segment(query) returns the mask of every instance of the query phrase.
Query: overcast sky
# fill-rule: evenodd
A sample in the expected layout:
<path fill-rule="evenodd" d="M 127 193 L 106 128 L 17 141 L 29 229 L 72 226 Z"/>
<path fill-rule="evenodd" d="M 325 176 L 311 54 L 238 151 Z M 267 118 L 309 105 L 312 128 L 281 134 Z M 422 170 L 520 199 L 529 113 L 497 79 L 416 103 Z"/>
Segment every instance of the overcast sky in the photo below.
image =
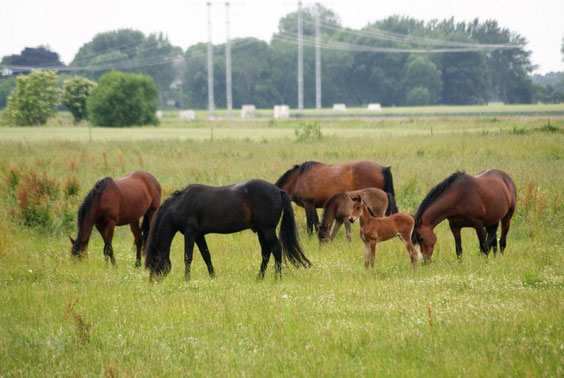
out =
<path fill-rule="evenodd" d="M 185 49 L 190 45 L 207 39 L 206 9 L 203 1 L 177 0 L 144 1 L 140 0 L 0 0 L 0 56 L 18 53 L 25 47 L 47 46 L 59 53 L 65 63 L 69 63 L 82 45 L 92 39 L 97 33 L 122 28 L 134 28 L 147 33 L 161 31 L 167 35 L 172 43 Z M 340 15 L 343 26 L 359 28 L 370 22 L 395 14 L 427 20 L 435 18 L 442 19 L 454 16 L 457 21 L 467 21 L 477 17 L 481 19 L 497 19 L 500 25 L 522 34 L 529 42 L 528 48 L 533 51 L 532 60 L 538 67 L 537 72 L 564 71 L 564 65 L 560 51 L 564 30 L 564 0 L 462 0 L 399 0 L 389 1 L 331 0 L 321 2 Z M 231 37 L 253 36 L 268 41 L 277 28 L 278 19 L 297 8 L 297 1 L 270 1 L 245 0 L 231 2 Z M 214 1 L 212 6 L 213 28 L 213 43 L 225 42 L 225 10 L 223 1 Z"/>

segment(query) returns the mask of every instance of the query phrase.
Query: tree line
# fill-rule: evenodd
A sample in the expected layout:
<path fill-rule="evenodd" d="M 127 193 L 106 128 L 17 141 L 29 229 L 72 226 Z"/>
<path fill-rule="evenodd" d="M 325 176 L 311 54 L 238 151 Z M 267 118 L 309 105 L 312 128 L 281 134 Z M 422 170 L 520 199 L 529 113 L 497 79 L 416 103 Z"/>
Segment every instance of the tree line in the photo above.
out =
<path fill-rule="evenodd" d="M 338 15 L 329 9 L 319 7 L 323 44 L 340 48 L 322 50 L 322 102 L 324 107 L 343 102 L 350 106 L 363 106 L 374 102 L 389 106 L 448 104 L 485 104 L 491 101 L 509 103 L 564 102 L 564 80 L 549 84 L 533 83 L 531 53 L 524 47 L 509 49 L 441 53 L 409 52 L 415 48 L 424 50 L 433 47 L 433 42 L 477 44 L 511 44 L 523 46 L 528 42 L 524 37 L 499 25 L 496 20 L 461 22 L 450 19 L 425 22 L 414 18 L 394 16 L 369 24 L 359 30 L 342 28 Z M 185 51 L 172 45 L 163 33 L 146 35 L 139 31 L 125 29 L 99 34 L 81 47 L 68 67 L 60 62 L 58 55 L 43 48 L 23 50 L 22 54 L 4 57 L 0 65 L 58 67 L 61 76 L 79 75 L 96 81 L 105 73 L 114 69 L 126 72 L 142 73 L 151 76 L 158 87 L 160 106 L 178 106 L 198 109 L 207 107 L 207 44 L 201 43 L 191 46 Z M 269 43 L 251 37 L 232 40 L 232 67 L 233 105 L 254 104 L 260 108 L 269 108 L 276 104 L 286 104 L 297 108 L 297 12 L 292 12 L 280 19 L 277 31 Z M 315 7 L 306 7 L 303 12 L 304 50 L 304 107 L 315 107 L 315 52 L 311 42 L 314 35 Z M 226 107 L 225 66 L 225 45 L 213 45 L 214 85 L 216 107 Z M 350 50 L 350 46 L 370 46 L 374 48 L 402 49 L 406 52 L 371 52 Z M 3 95 L 15 85 L 8 79 L 0 83 L 0 107 Z M 382 38 L 388 35 L 396 38 Z"/>

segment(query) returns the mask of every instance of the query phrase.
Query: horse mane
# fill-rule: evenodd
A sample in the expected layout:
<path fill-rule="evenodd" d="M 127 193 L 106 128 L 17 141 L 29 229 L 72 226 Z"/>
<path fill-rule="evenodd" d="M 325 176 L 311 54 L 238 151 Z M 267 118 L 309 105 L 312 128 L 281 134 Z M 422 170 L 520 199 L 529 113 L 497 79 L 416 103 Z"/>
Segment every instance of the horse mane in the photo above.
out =
<path fill-rule="evenodd" d="M 307 161 L 299 165 L 295 165 L 290 169 L 288 170 L 276 181 L 275 186 L 279 187 L 279 188 L 287 182 L 292 175 L 298 171 L 298 174 L 301 174 L 308 170 L 311 166 L 321 163 L 314 161 Z"/>
<path fill-rule="evenodd" d="M 82 223 L 86 214 L 90 208 L 92 204 L 94 199 L 98 197 L 102 192 L 111 178 L 107 177 L 96 182 L 93 187 L 85 197 L 78 211 L 78 215 L 77 220 L 79 230 L 80 232 L 80 226 Z"/>
<path fill-rule="evenodd" d="M 419 206 L 416 213 L 414 217 L 416 227 L 418 222 L 422 216 L 425 210 L 441 197 L 444 192 L 459 178 L 467 174 L 463 171 L 457 171 L 445 179 L 437 185 L 431 189 Z"/>
<path fill-rule="evenodd" d="M 180 190 L 177 190 L 170 195 L 160 206 L 155 214 L 151 223 L 150 229 L 147 241 L 144 250 L 146 266 L 149 266 L 147 258 L 151 258 L 147 253 L 156 236 L 160 230 L 160 226 L 162 222 L 162 219 L 166 211 L 178 196 L 185 192 L 188 187 Z"/>

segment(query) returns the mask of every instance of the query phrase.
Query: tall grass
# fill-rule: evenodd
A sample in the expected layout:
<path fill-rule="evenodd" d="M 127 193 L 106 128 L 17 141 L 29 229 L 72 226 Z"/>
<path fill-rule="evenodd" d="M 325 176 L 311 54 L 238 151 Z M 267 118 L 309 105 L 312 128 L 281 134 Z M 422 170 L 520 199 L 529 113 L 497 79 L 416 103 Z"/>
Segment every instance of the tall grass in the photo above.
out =
<path fill-rule="evenodd" d="M 562 352 L 564 336 L 564 256 L 562 252 L 564 217 L 563 178 L 564 136 L 561 132 L 543 131 L 512 133 L 513 121 L 489 123 L 466 121 L 460 128 L 488 130 L 483 132 L 435 132 L 447 126 L 435 123 L 433 133 L 414 133 L 411 123 L 395 123 L 396 133 L 361 133 L 369 124 L 350 129 L 348 122 L 331 126 L 342 136 L 331 135 L 321 123 L 322 139 L 295 144 L 291 127 L 286 137 L 272 137 L 269 126 L 255 126 L 232 133 L 247 132 L 259 137 L 204 140 L 138 140 L 136 134 L 146 130 L 129 129 L 130 138 L 85 142 L 32 142 L 1 142 L 0 154 L 1 179 L 0 198 L 0 375 L 73 375 L 322 376 L 407 376 L 500 375 L 563 376 Z M 172 273 L 161 284 L 150 284 L 147 273 L 134 268 L 133 238 L 128 227 L 117 228 L 114 243 L 118 267 L 105 266 L 101 239 L 96 232 L 91 236 L 89 259 L 78 263 L 70 259 L 67 234 L 74 231 L 74 217 L 81 200 L 98 178 L 109 176 L 118 177 L 134 169 L 147 169 L 161 181 L 165 197 L 177 189 L 194 182 L 222 185 L 258 177 L 274 182 L 291 165 L 312 159 L 332 163 L 366 159 L 392 166 L 400 211 L 413 213 L 428 189 L 457 169 L 473 173 L 488 168 L 504 169 L 514 178 L 518 189 L 517 209 L 508 238 L 508 247 L 503 260 L 481 257 L 474 230 L 463 229 L 463 260 L 456 261 L 452 236 L 446 222 L 437 227 L 438 240 L 432 263 L 413 272 L 402 243 L 395 239 L 378 246 L 374 270 L 364 269 L 362 244 L 354 227 L 353 241 L 349 246 L 342 232 L 331 245 L 320 247 L 316 239 L 307 237 L 303 209 L 295 208 L 303 248 L 315 266 L 309 269 L 284 268 L 284 278 L 276 282 L 271 265 L 263 282 L 255 281 L 261 259 L 257 235 L 249 231 L 231 235 L 210 235 L 207 239 L 218 278 L 209 279 L 204 263 L 196 254 L 190 283 L 183 282 L 183 239 L 177 236 L 172 247 Z M 63 200 L 73 209 L 71 222 L 63 223 L 54 206 L 48 209 L 55 226 L 26 225 L 18 216 L 17 192 L 31 172 L 57 182 L 57 201 Z"/>

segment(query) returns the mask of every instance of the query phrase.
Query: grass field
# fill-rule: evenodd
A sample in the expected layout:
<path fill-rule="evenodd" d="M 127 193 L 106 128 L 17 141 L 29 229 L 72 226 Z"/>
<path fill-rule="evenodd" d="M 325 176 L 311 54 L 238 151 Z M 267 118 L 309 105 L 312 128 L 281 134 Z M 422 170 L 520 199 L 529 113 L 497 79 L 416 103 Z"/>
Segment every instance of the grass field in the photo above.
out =
<path fill-rule="evenodd" d="M 526 119 L 422 119 L 387 121 L 319 121 L 323 138 L 297 142 L 293 131 L 301 122 L 214 122 L 214 140 L 210 141 L 210 123 L 202 121 L 188 125 L 165 121 L 160 128 L 92 129 L 93 143 L 88 143 L 88 129 L 64 124 L 43 128 L 0 128 L 0 376 L 107 375 L 172 376 L 176 375 L 223 376 L 564 376 L 564 141 L 564 120 Z M 320 248 L 317 240 L 306 236 L 304 211 L 295 207 L 303 247 L 314 266 L 308 270 L 286 267 L 283 279 L 276 282 L 271 264 L 262 283 L 255 280 L 261 260 L 257 236 L 250 231 L 232 235 L 211 235 L 207 238 L 218 277 L 210 280 L 200 255 L 195 253 L 191 282 L 183 282 L 183 240 L 178 236 L 172 245 L 172 272 L 162 283 L 150 284 L 147 272 L 135 269 L 130 229 L 118 228 L 114 240 L 117 268 L 104 265 L 101 237 L 93 233 L 87 260 L 76 263 L 69 256 L 68 234 L 75 236 L 75 215 L 81 200 L 96 180 L 106 176 L 118 177 L 137 168 L 151 171 L 161 182 L 166 196 L 192 182 L 221 185 L 259 177 L 272 182 L 294 164 L 309 160 L 333 163 L 367 159 L 392 166 L 399 210 L 413 213 L 429 189 L 457 169 L 474 173 L 487 168 L 505 169 L 517 183 L 518 201 L 504 259 L 482 258 L 474 230 L 463 229 L 463 259 L 457 262 L 452 235 L 446 222 L 437 227 L 438 240 L 431 264 L 411 270 L 403 243 L 394 240 L 378 245 L 375 269 L 365 270 L 357 224 L 350 246 L 341 232 L 334 243 Z"/>

